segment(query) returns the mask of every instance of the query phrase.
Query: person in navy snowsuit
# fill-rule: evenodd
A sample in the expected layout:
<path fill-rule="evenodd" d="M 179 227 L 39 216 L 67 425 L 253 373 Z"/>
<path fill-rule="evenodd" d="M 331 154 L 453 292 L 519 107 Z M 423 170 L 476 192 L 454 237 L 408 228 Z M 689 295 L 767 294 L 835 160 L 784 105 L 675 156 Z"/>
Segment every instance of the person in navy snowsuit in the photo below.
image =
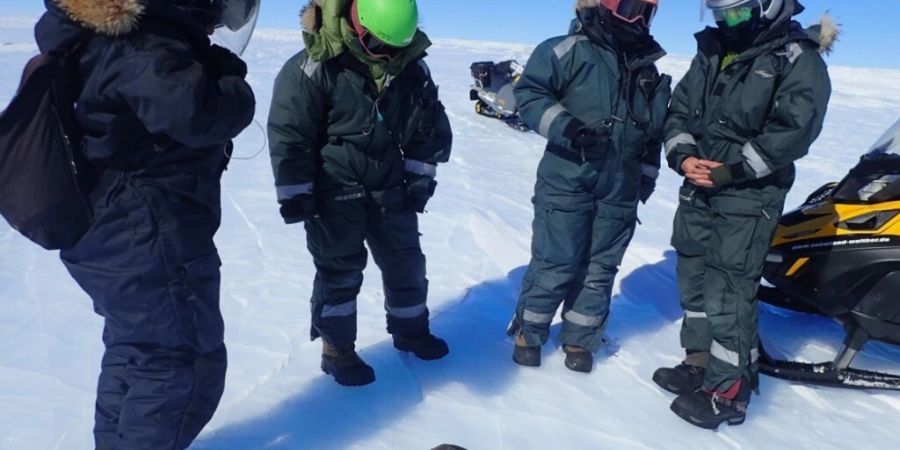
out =
<path fill-rule="evenodd" d="M 220 179 L 228 159 L 229 142 L 254 118 L 255 102 L 251 88 L 244 80 L 247 66 L 233 53 L 210 44 L 209 33 L 214 26 L 211 0 L 45 0 L 47 11 L 36 26 L 36 38 L 41 51 L 78 48 L 82 92 L 77 103 L 76 118 L 85 135 L 82 146 L 86 156 L 103 171 L 91 196 L 94 206 L 94 223 L 77 245 L 60 253 L 69 272 L 94 302 L 95 311 L 105 319 L 103 338 L 106 347 L 97 389 L 94 433 L 97 449 L 185 449 L 214 414 L 224 387 L 226 360 L 222 317 L 219 309 L 220 259 L 212 239 L 220 223 Z"/>

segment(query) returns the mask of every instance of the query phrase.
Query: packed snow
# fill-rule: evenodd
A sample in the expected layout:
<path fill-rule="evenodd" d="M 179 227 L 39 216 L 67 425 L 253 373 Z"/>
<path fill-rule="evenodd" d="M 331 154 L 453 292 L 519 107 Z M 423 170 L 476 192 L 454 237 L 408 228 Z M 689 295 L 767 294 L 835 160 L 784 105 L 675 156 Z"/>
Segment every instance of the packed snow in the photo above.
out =
<path fill-rule="evenodd" d="M 285 226 L 278 215 L 267 155 L 234 161 L 224 178 L 224 221 L 216 240 L 224 260 L 222 300 L 230 362 L 226 392 L 216 415 L 192 448 L 216 450 L 295 449 L 421 450 L 450 442 L 472 450 L 632 448 L 816 448 L 892 448 L 896 443 L 900 393 L 853 391 L 804 386 L 765 377 L 761 396 L 754 397 L 746 425 L 710 432 L 692 427 L 668 411 L 673 396 L 658 389 L 650 379 L 655 368 L 680 362 L 678 334 L 682 314 L 677 300 L 673 253 L 668 243 L 680 179 L 666 169 L 653 199 L 639 210 L 642 224 L 622 266 L 613 301 L 607 348 L 600 352 L 594 372 L 586 375 L 565 370 L 558 341 L 547 343 L 543 368 L 521 369 L 510 360 L 512 341 L 504 334 L 529 257 L 534 174 L 545 143 L 537 134 L 516 132 L 500 122 L 475 115 L 468 95 L 470 62 L 511 58 L 526 62 L 531 46 L 437 39 L 428 59 L 456 133 L 452 161 L 439 169 L 439 189 L 421 221 L 431 289 L 429 302 L 434 333 L 449 340 L 452 355 L 439 362 L 422 362 L 394 350 L 385 329 L 378 269 L 370 268 L 360 298 L 358 349 L 376 371 L 377 383 L 363 388 L 341 388 L 319 370 L 320 342 L 309 342 L 309 298 L 314 274 L 301 226 Z M 93 404 L 102 346 L 100 339 L 102 321 L 53 253 L 40 250 L 4 224 L 0 225 L 0 450 L 92 449 Z M 787 203 L 796 205 L 821 184 L 841 178 L 877 137 L 896 120 L 900 109 L 900 71 L 831 67 L 834 91 L 825 130 L 809 156 L 798 165 L 799 179 Z M 830 360 L 843 337 L 839 326 L 827 319 L 764 307 L 761 319 L 762 334 L 771 352 L 807 361 Z M 246 54 L 258 100 L 257 122 L 265 124 L 273 79 L 283 62 L 302 47 L 299 32 L 259 30 Z M 0 18 L 0 104 L 5 105 L 14 93 L 23 63 L 37 51 L 31 36 L 32 19 Z M 900 371 L 900 348 L 870 343 L 858 360 L 865 368 Z M 253 124 L 237 141 L 237 157 L 250 158 L 266 145 L 262 128 Z M 689 56 L 671 56 L 662 61 L 662 69 L 678 78 L 687 70 Z"/>

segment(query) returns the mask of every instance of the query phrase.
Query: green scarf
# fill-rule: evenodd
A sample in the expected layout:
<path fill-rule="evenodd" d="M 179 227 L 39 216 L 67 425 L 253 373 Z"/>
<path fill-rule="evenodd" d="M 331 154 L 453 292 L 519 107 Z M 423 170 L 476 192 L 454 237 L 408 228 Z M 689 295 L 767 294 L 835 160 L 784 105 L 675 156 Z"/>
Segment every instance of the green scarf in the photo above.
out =
<path fill-rule="evenodd" d="M 380 95 L 387 88 L 388 79 L 396 76 L 411 62 L 420 58 L 431 45 L 430 39 L 422 32 L 417 31 L 411 44 L 405 48 L 397 57 L 388 62 L 370 56 L 362 47 L 350 22 L 347 17 L 352 0 L 318 0 L 317 3 L 322 10 L 320 27 L 315 34 L 304 30 L 303 39 L 309 55 L 313 60 L 321 62 L 335 58 L 347 51 L 367 66 Z"/>
<path fill-rule="evenodd" d="M 734 52 L 728 52 L 722 59 L 720 67 L 720 71 L 722 71 L 726 68 L 733 62 L 736 60 L 739 55 L 738 53 Z"/>

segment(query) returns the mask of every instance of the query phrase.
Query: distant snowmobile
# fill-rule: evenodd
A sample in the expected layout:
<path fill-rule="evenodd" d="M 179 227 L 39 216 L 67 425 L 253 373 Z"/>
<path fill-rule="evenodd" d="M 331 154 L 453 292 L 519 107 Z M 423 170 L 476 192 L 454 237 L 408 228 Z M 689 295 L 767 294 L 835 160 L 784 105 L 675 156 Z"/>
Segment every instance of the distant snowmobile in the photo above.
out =
<path fill-rule="evenodd" d="M 523 66 L 513 59 L 496 63 L 489 61 L 472 63 L 471 70 L 474 82 L 470 92 L 470 99 L 476 101 L 475 112 L 481 115 L 501 120 L 511 127 L 521 131 L 529 131 L 529 127 L 521 121 L 517 113 L 516 101 L 513 90 L 524 70 Z"/>
<path fill-rule="evenodd" d="M 764 277 L 772 286 L 761 288 L 759 296 L 763 302 L 803 312 L 812 312 L 832 317 L 844 325 L 847 338 L 833 362 L 810 364 L 774 360 L 761 349 L 760 369 L 765 374 L 789 380 L 840 387 L 900 390 L 900 375 L 880 373 L 850 368 L 850 364 L 866 342 L 872 339 L 900 346 L 900 120 L 864 156 L 840 183 L 830 183 L 815 191 L 800 208 L 783 216 L 767 260 Z"/>

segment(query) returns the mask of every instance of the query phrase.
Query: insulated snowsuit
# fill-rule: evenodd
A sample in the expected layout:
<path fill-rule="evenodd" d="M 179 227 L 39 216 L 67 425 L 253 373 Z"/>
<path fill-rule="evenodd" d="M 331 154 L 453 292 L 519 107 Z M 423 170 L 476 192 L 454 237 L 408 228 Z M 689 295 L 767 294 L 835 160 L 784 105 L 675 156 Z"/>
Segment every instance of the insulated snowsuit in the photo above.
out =
<path fill-rule="evenodd" d="M 516 88 L 516 97 L 522 121 L 548 139 L 546 151 L 539 164 L 535 189 L 532 258 L 525 276 L 510 334 L 521 332 L 528 346 L 541 346 L 548 338 L 550 324 L 560 304 L 564 303 L 561 342 L 595 352 L 600 347 L 608 315 L 613 281 L 634 231 L 642 182 L 655 182 L 660 162 L 662 129 L 670 96 L 670 76 L 659 74 L 654 63 L 665 54 L 655 41 L 627 59 L 608 40 L 596 42 L 583 33 L 580 21 L 576 20 L 568 35 L 549 39 L 535 49 Z M 610 133 L 610 138 L 601 158 L 590 160 L 573 147 L 573 133 L 582 123 Z"/>
<path fill-rule="evenodd" d="M 756 294 L 765 258 L 784 206 L 785 196 L 795 180 L 794 161 L 805 155 L 820 132 L 830 94 L 830 83 L 826 65 L 817 51 L 819 45 L 791 17 L 802 12 L 802 6 L 790 0 L 774 23 L 756 39 L 754 46 L 722 68 L 723 49 L 717 29 L 709 28 L 697 34 L 698 52 L 687 74 L 676 87 L 665 129 L 668 165 L 680 173 L 683 161 L 690 156 L 725 163 L 735 183 L 710 189 L 699 188 L 686 181 L 679 194 L 680 204 L 675 217 L 672 243 L 678 254 L 677 274 L 681 302 L 685 312 L 681 336 L 682 346 L 690 353 L 710 354 L 704 385 L 711 389 L 726 390 L 742 377 L 755 387 L 757 381 L 758 313 Z"/>
<path fill-rule="evenodd" d="M 94 302 L 95 311 L 104 317 L 103 341 L 106 347 L 98 386 L 94 432 L 97 449 L 185 449 L 214 414 L 224 387 L 226 364 L 222 317 L 219 310 L 219 258 L 212 238 L 220 223 L 219 181 L 226 162 L 226 144 L 251 122 L 255 108 L 253 92 L 240 76 L 213 76 L 203 56 L 210 48 L 204 25 L 190 14 L 159 1 L 121 9 L 112 7 L 116 1 L 59 2 L 47 0 L 47 11 L 35 28 L 40 50 L 69 49 L 92 33 L 80 53 L 80 76 L 83 87 L 75 114 L 84 134 L 85 154 L 105 171 L 91 195 L 94 207 L 94 224 L 75 247 L 60 252 L 68 271 Z"/>
<path fill-rule="evenodd" d="M 344 17 L 350 4 L 348 0 L 321 0 L 303 10 L 307 48 L 288 60 L 276 79 L 269 119 L 270 152 L 279 202 L 283 204 L 315 198 L 316 217 L 305 220 L 308 247 L 317 269 L 312 296 L 312 340 L 321 337 L 337 348 L 352 348 L 356 338 L 356 302 L 368 257 L 365 242 L 382 272 L 388 333 L 412 335 L 428 332 L 426 261 L 421 249 L 416 211 L 411 205 L 411 195 L 431 197 L 437 164 L 448 161 L 452 142 L 450 125 L 424 57 L 430 42 L 420 31 L 403 54 L 387 66 L 366 60 Z M 299 220 L 284 215 L 288 224 Z M 428 192 L 416 191 L 424 183 Z"/>

